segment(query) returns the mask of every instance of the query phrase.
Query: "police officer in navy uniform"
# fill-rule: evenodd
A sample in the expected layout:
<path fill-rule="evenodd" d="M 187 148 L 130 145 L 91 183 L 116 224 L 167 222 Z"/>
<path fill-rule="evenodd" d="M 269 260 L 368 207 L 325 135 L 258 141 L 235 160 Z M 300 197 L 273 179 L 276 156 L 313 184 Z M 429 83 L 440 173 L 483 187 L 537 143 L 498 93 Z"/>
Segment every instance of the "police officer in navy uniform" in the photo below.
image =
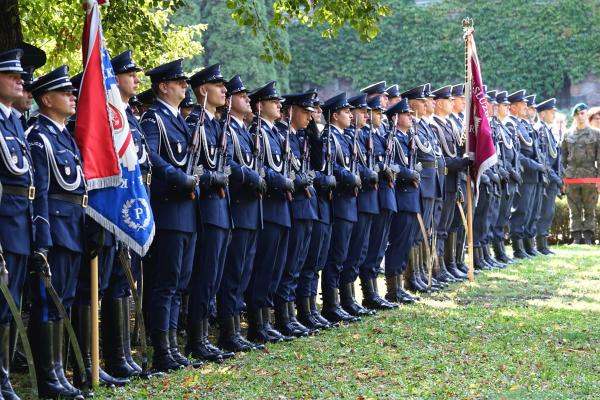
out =
<path fill-rule="evenodd" d="M 449 245 L 447 247 L 448 232 L 452 222 L 456 205 L 457 193 L 459 186 L 459 173 L 464 172 L 470 160 L 461 156 L 459 150 L 458 140 L 453 129 L 452 123 L 449 117 L 453 108 L 452 86 L 445 86 L 432 92 L 434 96 L 435 106 L 434 114 L 431 119 L 431 126 L 438 139 L 442 149 L 448 172 L 445 181 L 445 189 L 440 218 L 440 220 L 436 227 L 437 233 L 437 252 L 440 265 L 440 272 L 445 270 L 454 278 L 458 280 L 464 280 L 468 276 L 456 268 L 456 264 L 445 265 L 445 252 L 450 253 Z"/>
<path fill-rule="evenodd" d="M 372 156 L 379 172 L 379 180 L 378 191 L 379 213 L 374 216 L 365 260 L 360 266 L 360 278 L 363 295 L 362 305 L 370 309 L 383 310 L 395 308 L 398 304 L 392 303 L 379 296 L 377 279 L 384 256 L 393 214 L 397 211 L 395 193 L 395 173 L 398 172 L 398 167 L 394 162 L 391 152 L 393 140 L 393 134 L 388 133 L 383 123 L 383 113 L 384 109 L 383 100 L 386 95 L 371 96 L 367 103 L 369 108 L 369 127 L 372 131 Z"/>
<path fill-rule="evenodd" d="M 200 178 L 200 195 L 198 200 L 199 212 L 199 230 L 193 270 L 189 288 L 188 333 L 186 352 L 197 359 L 213 361 L 217 361 L 234 356 L 232 352 L 223 351 L 209 343 L 209 318 L 214 298 L 217 294 L 223 271 L 232 225 L 229 204 L 229 194 L 227 185 L 228 173 L 232 150 L 227 144 L 228 139 L 215 115 L 217 108 L 225 105 L 227 91 L 219 65 L 215 64 L 199 71 L 190 78 L 190 84 L 198 102 L 186 121 L 191 132 L 198 130 L 200 135 L 201 153 L 200 161 L 205 171 Z"/>
<path fill-rule="evenodd" d="M 22 73 L 23 85 L 23 94 L 18 100 L 13 103 L 13 110 L 17 116 L 25 132 L 29 126 L 28 120 L 30 111 L 32 107 L 33 99 L 32 93 L 28 91 L 29 86 L 34 80 L 34 67 L 31 66 L 23 68 L 24 72 Z"/>
<path fill-rule="evenodd" d="M 525 98 L 526 90 L 519 90 L 509 95 L 508 100 L 510 103 L 510 116 L 506 124 L 508 129 L 519 143 L 519 147 L 520 153 L 519 157 L 522 182 L 519 186 L 519 196 L 516 197 L 513 206 L 514 210 L 510 219 L 510 233 L 513 249 L 513 256 L 517 258 L 528 258 L 531 256 L 524 250 L 524 240 L 528 239 L 525 230 L 529 221 L 531 220 L 535 207 L 532 207 L 532 202 L 535 198 L 535 193 L 539 180 L 539 173 L 546 167 L 537 161 L 534 149 L 534 139 L 530 131 L 527 126 L 527 102 Z"/>
<path fill-rule="evenodd" d="M 280 133 L 289 147 L 291 153 L 288 161 L 294 174 L 294 195 L 291 203 L 292 221 L 288 243 L 287 255 L 283 272 L 274 296 L 275 312 L 275 328 L 285 335 L 298 337 L 306 336 L 315 330 L 306 327 L 297 320 L 295 306 L 295 293 L 301 269 L 307 255 L 314 221 L 318 219 L 318 202 L 316 192 L 313 186 L 314 173 L 310 168 L 310 151 L 308 139 L 299 135 L 299 131 L 305 129 L 311 120 L 314 94 L 310 93 L 298 93 L 283 96 L 284 115 L 280 122 L 276 124 Z"/>
<path fill-rule="evenodd" d="M 515 138 L 505 125 L 508 119 L 510 102 L 508 100 L 508 94 L 505 90 L 496 92 L 497 114 L 492 117 L 491 124 L 493 134 L 499 155 L 499 161 L 509 177 L 503 179 L 501 190 L 500 203 L 498 207 L 498 217 L 496 221 L 492 226 L 492 245 L 496 260 L 509 265 L 513 260 L 506 254 L 504 243 L 505 229 L 511 214 L 511 210 L 517 189 L 518 185 L 521 180 L 520 171 L 518 143 L 514 140 Z"/>
<path fill-rule="evenodd" d="M 219 325 L 219 335 L 218 346 L 232 352 L 248 351 L 265 347 L 261 344 L 250 342 L 241 335 L 240 317 L 244 303 L 244 294 L 249 282 L 255 257 L 258 232 L 262 225 L 262 197 L 266 189 L 266 183 L 257 164 L 253 138 L 244 123 L 245 116 L 252 113 L 248 92 L 238 74 L 225 83 L 228 100 L 231 104 L 229 113 L 229 144 L 232 148 L 231 171 L 229 186 L 231 201 L 231 213 L 234 226 L 224 265 L 223 276 L 216 296 L 217 318 Z"/>
<path fill-rule="evenodd" d="M 267 190 L 263 198 L 263 229 L 259 231 L 256 254 L 252 274 L 245 294 L 248 316 L 248 339 L 254 342 L 262 343 L 292 340 L 292 336 L 284 335 L 271 325 L 271 311 L 274 304 L 274 296 L 285 266 L 291 222 L 291 203 L 290 198 L 294 190 L 294 182 L 284 167 L 284 140 L 275 125 L 276 120 L 281 117 L 281 99 L 276 90 L 274 80 L 250 93 L 252 107 L 258 117 L 251 129 L 252 133 L 259 136 L 264 152 L 264 167 Z"/>
<path fill-rule="evenodd" d="M 353 158 L 352 162 L 356 164 L 356 169 L 360 172 L 362 187 L 357 193 L 357 201 L 358 219 L 353 228 L 347 256 L 340 277 L 340 284 L 339 289 L 341 306 L 345 311 L 354 316 L 373 315 L 376 310 L 370 310 L 357 303 L 354 294 L 355 282 L 359 275 L 359 268 L 364 265 L 367 254 L 371 229 L 375 217 L 379 212 L 378 187 L 379 177 L 375 169 L 376 165 L 373 154 L 367 151 L 367 147 L 372 145 L 372 135 L 377 134 L 369 131 L 372 127 L 367 125 L 369 109 L 366 99 L 367 95 L 363 93 L 348 99 L 353 116 L 353 125 L 349 128 L 345 129 L 344 134 L 349 141 L 357 146 L 353 151 Z M 369 165 L 368 154 L 371 154 L 371 165 Z"/>
<path fill-rule="evenodd" d="M 197 233 L 197 214 L 198 176 L 186 173 L 188 158 L 188 147 L 192 139 L 192 134 L 177 108 L 184 97 L 188 84 L 180 59 L 159 66 L 144 73 L 151 78 L 152 90 L 156 98 L 152 106 L 143 116 L 140 123 L 147 140 L 152 165 L 151 204 L 155 218 L 156 232 L 155 238 L 146 258 L 145 269 L 147 300 L 147 322 L 154 349 L 153 358 L 153 366 L 156 370 L 168 372 L 191 364 L 182 354 L 173 345 L 171 331 L 177 329 L 179 312 L 181 301 L 181 293 L 188 285 L 193 263 Z"/>
<path fill-rule="evenodd" d="M 414 271 L 416 261 L 412 255 L 413 240 L 419 229 L 416 215 L 421 212 L 421 203 L 419 191 L 421 165 L 416 164 L 416 154 L 411 145 L 412 114 L 413 110 L 409 107 L 408 100 L 404 99 L 385 110 L 394 132 L 394 161 L 399 167 L 396 176 L 396 187 L 395 194 L 397 206 L 397 212 L 393 215 L 389 237 L 389 242 L 385 253 L 386 299 L 392 302 L 413 303 L 417 300 L 402 288 L 402 274 L 408 284 L 404 287 L 413 289 L 416 285 Z"/>
<path fill-rule="evenodd" d="M 309 90 L 315 97 L 313 101 L 314 112 L 307 128 L 298 133 L 309 141 L 311 168 L 316 172 L 313 184 L 316 190 L 318 203 L 318 220 L 314 222 L 307 257 L 301 269 L 296 290 L 296 302 L 299 322 L 310 329 L 328 329 L 337 323 L 332 323 L 321 315 L 316 302 L 319 278 L 319 273 L 324 268 L 330 244 L 333 218 L 333 190 L 337 184 L 333 169 L 334 147 L 329 129 L 322 133 L 319 127 L 321 112 L 321 102 L 315 90 Z"/>
<path fill-rule="evenodd" d="M 535 127 L 539 135 L 539 143 L 544 152 L 548 175 L 548 183 L 545 189 L 545 197 L 543 195 L 540 210 L 540 217 L 537 222 L 536 233 L 536 238 L 537 250 L 543 254 L 548 255 L 555 254 L 548 248 L 548 236 L 554 215 L 556 198 L 560 193 L 561 188 L 563 184 L 560 174 L 560 153 L 557 141 L 552 130 L 552 125 L 556 108 L 556 99 L 552 98 L 537 104 L 536 109 L 539 117 L 539 121 Z"/>
<path fill-rule="evenodd" d="M 126 378 L 137 376 L 142 372 L 141 367 L 132 359 L 129 328 L 130 314 L 129 306 L 130 288 L 118 256 L 115 261 L 110 279 L 109 285 L 105 293 L 102 310 L 102 319 L 105 329 L 102 333 L 103 341 L 103 352 L 105 360 L 105 368 L 111 376 Z M 131 49 L 126 51 L 114 57 L 111 61 L 121 98 L 126 108 L 126 115 L 137 156 L 142 179 L 147 190 L 151 180 L 151 168 L 149 151 L 141 125 L 135 116 L 129 102 L 137 93 L 140 81 L 137 73 L 143 70 L 133 62 Z M 138 285 L 142 285 L 141 278 L 142 259 L 135 253 L 130 251 L 132 274 Z M 129 252 L 124 243 L 118 243 L 118 252 Z"/>
<path fill-rule="evenodd" d="M 425 85 L 421 85 L 401 93 L 401 97 L 407 99 L 410 107 L 415 111 L 416 123 L 416 132 L 414 136 L 417 158 L 417 163 L 422 164 L 420 191 L 422 206 L 422 215 L 426 228 L 431 225 L 433 216 L 433 209 L 436 197 L 441 196 L 441 183 L 438 175 L 435 151 L 429 126 L 424 119 L 426 111 L 425 106 L 426 96 L 425 91 Z M 428 245 L 428 238 L 423 238 L 422 234 L 419 230 L 414 240 L 415 264 L 414 272 L 416 284 L 413 289 L 422 292 L 430 291 L 427 287 L 427 275 L 424 264 L 424 245 Z M 432 281 L 431 290 L 436 291 L 440 289 L 433 278 Z"/>
<path fill-rule="evenodd" d="M 65 309 L 70 310 L 75 297 L 78 276 L 84 250 L 84 209 L 88 204 L 80 154 L 77 145 L 65 126 L 66 119 L 75 113 L 75 98 L 72 93 L 74 89 L 69 78 L 67 66 L 63 65 L 41 77 L 29 87 L 40 110 L 40 116 L 28 134 L 28 140 L 31 147 L 36 186 L 35 199 L 33 203 L 35 232 L 34 249 L 30 265 L 32 269 L 30 279 L 32 295 L 32 305 L 29 326 L 29 334 L 34 353 L 39 395 L 43 397 L 81 398 L 81 392 L 72 386 L 65 377 L 63 359 L 63 322 L 42 281 L 43 276 L 51 273 L 51 281 Z"/>
<path fill-rule="evenodd" d="M 367 102 L 375 98 L 380 98 L 380 103 L 382 110 L 387 109 L 389 101 L 388 94 L 386 90 L 386 81 L 381 81 L 376 83 L 375 83 L 361 89 L 360 92 L 367 94 Z M 383 117 L 381 126 L 378 128 L 381 135 L 385 136 L 387 129 L 387 121 L 385 116 Z"/>
<path fill-rule="evenodd" d="M 27 258 L 32 249 L 32 214 L 31 201 L 35 195 L 33 171 L 30 149 L 25 136 L 23 126 L 13 106 L 23 98 L 24 72 L 20 62 L 23 52 L 19 48 L 0 53 L 0 187 L 2 194 L 0 201 L 0 262 L 4 260 L 8 275 L 8 286 L 15 301 L 19 304 L 23 291 L 27 268 Z M 3 296 L 0 299 L 0 373 L 1 397 L 12 399 L 19 399 L 12 387 L 9 376 L 10 353 L 9 340 L 11 315 Z"/>
<path fill-rule="evenodd" d="M 326 263 L 323 271 L 321 284 L 323 300 L 322 314 L 328 320 L 335 323 L 343 321 L 350 322 L 358 321 L 360 319 L 349 314 L 341 308 L 338 290 L 340 282 L 340 275 L 347 256 L 353 227 L 358 219 L 356 192 L 362 185 L 359 173 L 350 171 L 353 152 L 352 142 L 344 134 L 344 130 L 350 126 L 352 121 L 352 115 L 347 101 L 346 94 L 343 92 L 325 101 L 322 107 L 327 125 L 326 129 L 330 131 L 335 150 L 335 161 L 333 165 L 333 171 L 336 177 L 337 184 L 333 193 L 333 221 L 330 245 Z"/>

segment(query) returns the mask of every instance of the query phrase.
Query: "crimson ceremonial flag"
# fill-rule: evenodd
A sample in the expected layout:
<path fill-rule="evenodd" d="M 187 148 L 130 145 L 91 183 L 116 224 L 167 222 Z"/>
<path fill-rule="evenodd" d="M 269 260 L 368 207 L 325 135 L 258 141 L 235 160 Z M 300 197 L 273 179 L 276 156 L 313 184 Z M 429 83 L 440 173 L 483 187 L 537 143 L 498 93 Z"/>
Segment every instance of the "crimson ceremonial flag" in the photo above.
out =
<path fill-rule="evenodd" d="M 466 151 L 473 163 L 469 170 L 474 186 L 474 203 L 477 204 L 479 183 L 481 175 L 498 161 L 488 117 L 488 105 L 475 44 L 473 36 L 474 31 L 471 27 L 466 33 L 468 58 L 467 71 L 467 80 L 465 88 L 466 105 L 465 124 L 468 130 L 468 138 Z"/>
<path fill-rule="evenodd" d="M 98 4 L 106 4 L 107 0 L 88 0 L 86 4 L 86 18 L 83 35 L 83 59 L 84 69 L 78 101 L 75 138 L 81 152 L 89 197 L 89 201 L 86 213 L 139 255 L 143 256 L 149 248 L 153 238 L 155 229 L 153 217 L 148 195 L 143 183 L 136 152 L 126 114 L 126 105 L 121 98 L 108 52 L 103 37 Z"/>

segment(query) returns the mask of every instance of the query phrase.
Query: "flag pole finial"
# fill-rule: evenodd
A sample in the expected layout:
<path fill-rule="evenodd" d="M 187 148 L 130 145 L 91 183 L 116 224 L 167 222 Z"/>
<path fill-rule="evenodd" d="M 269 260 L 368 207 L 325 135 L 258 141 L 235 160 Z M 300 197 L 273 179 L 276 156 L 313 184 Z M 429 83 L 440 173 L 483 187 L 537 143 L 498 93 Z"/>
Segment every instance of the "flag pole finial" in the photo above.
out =
<path fill-rule="evenodd" d="M 464 29 L 472 28 L 473 26 L 473 19 L 469 17 L 462 19 L 462 24 Z"/>

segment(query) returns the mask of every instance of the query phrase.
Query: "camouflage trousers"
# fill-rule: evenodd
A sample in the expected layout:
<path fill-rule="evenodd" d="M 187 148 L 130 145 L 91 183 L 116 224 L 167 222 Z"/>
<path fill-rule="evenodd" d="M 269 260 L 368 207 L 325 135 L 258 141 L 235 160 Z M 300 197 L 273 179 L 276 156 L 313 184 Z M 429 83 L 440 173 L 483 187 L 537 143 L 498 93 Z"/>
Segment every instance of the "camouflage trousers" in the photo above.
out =
<path fill-rule="evenodd" d="M 566 192 L 570 215 L 570 232 L 583 231 L 590 231 L 595 232 L 596 222 L 596 207 L 598 199 L 598 193 L 594 184 L 573 184 L 571 185 L 567 185 Z"/>

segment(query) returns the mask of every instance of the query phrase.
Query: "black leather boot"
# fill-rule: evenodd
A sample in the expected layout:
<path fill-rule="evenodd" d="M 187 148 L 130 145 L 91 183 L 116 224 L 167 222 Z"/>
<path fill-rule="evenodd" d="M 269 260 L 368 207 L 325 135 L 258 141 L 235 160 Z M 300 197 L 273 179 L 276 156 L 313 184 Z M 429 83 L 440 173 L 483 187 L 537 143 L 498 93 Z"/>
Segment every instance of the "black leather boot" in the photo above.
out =
<path fill-rule="evenodd" d="M 551 254 L 549 250 L 546 246 L 544 242 L 544 236 L 539 235 L 537 236 L 536 237 L 536 247 L 538 251 L 539 252 L 544 255 L 549 255 Z"/>
<path fill-rule="evenodd" d="M 513 257 L 517 259 L 525 259 L 529 258 L 529 257 L 523 248 L 523 243 L 521 239 L 512 239 Z"/>
<path fill-rule="evenodd" d="M 308 330 L 304 329 L 300 329 L 291 322 L 289 317 L 288 310 L 288 302 L 281 303 L 275 304 L 275 329 L 285 336 L 289 336 L 298 337 L 308 336 Z"/>
<path fill-rule="evenodd" d="M 583 242 L 582 236 L 582 232 L 580 231 L 572 231 L 571 234 L 572 240 L 571 244 L 582 244 Z"/>
<path fill-rule="evenodd" d="M 200 361 L 193 361 L 189 359 L 182 354 L 179 349 L 178 340 L 178 329 L 170 329 L 168 334 L 169 336 L 169 348 L 171 355 L 173 359 L 184 367 L 198 368 L 204 364 Z"/>
<path fill-rule="evenodd" d="M 273 327 L 272 323 L 271 314 L 271 307 L 266 306 L 261 308 L 262 313 L 263 325 L 267 333 L 272 340 L 278 340 L 280 339 L 284 341 L 292 341 L 295 337 L 290 335 L 286 335 L 282 333 Z"/>
<path fill-rule="evenodd" d="M 310 306 L 311 314 L 315 319 L 322 326 L 318 329 L 327 329 L 338 326 L 338 322 L 332 322 L 327 319 L 323 317 L 317 306 L 317 296 L 316 295 L 309 297 L 309 302 Z"/>
<path fill-rule="evenodd" d="M 273 340 L 268 334 L 264 326 L 262 315 L 262 310 L 259 308 L 248 308 L 247 312 L 248 324 L 248 329 L 247 334 L 248 340 L 254 343 L 263 344 L 268 342 L 275 343 L 282 341 L 284 339 Z"/>
<path fill-rule="evenodd" d="M 135 361 L 132 354 L 131 347 L 130 317 L 129 298 L 125 297 L 120 299 L 124 321 L 123 326 L 123 346 L 125 358 L 127 362 L 132 369 L 136 371 L 134 377 L 142 373 L 142 368 Z"/>
<path fill-rule="evenodd" d="M 295 303 L 293 302 L 289 302 L 287 303 L 288 311 L 288 316 L 291 324 L 296 327 L 296 329 L 306 332 L 306 336 L 312 333 L 318 333 L 318 329 L 317 331 L 312 331 L 308 328 L 299 322 L 296 315 Z"/>
<path fill-rule="evenodd" d="M 102 333 L 103 353 L 106 372 L 114 377 L 123 378 L 131 378 L 140 374 L 130 366 L 125 357 L 125 353 L 123 344 L 124 340 L 124 324 L 129 322 L 123 314 L 123 309 L 120 298 L 113 299 L 109 298 L 104 298 L 102 304 L 102 314 L 101 321 Z"/>
<path fill-rule="evenodd" d="M 344 310 L 341 307 L 337 288 L 333 288 L 323 287 L 322 290 L 323 301 L 323 305 L 321 313 L 328 321 L 335 322 L 355 322 L 361 319 L 360 317 L 356 317 L 349 314 Z"/>
<path fill-rule="evenodd" d="M 543 254 L 537 250 L 536 245 L 535 237 L 529 237 L 528 240 L 534 256 L 539 256 Z"/>
<path fill-rule="evenodd" d="M 327 328 L 312 315 L 310 305 L 310 297 L 302 297 L 296 299 L 296 306 L 298 311 L 297 318 L 299 322 L 313 333 L 319 332 L 320 329 L 328 329 Z"/>
<path fill-rule="evenodd" d="M 590 230 L 586 230 L 582 232 L 583 242 L 583 244 L 590 245 L 594 244 L 593 233 L 594 232 Z"/>
<path fill-rule="evenodd" d="M 209 340 L 209 323 L 207 318 L 199 321 L 194 321 L 188 324 L 188 342 L 186 348 L 186 354 L 191 354 L 194 359 L 219 362 L 226 358 L 230 358 L 233 357 L 234 353 L 221 351 L 220 349 L 212 345 Z"/>
<path fill-rule="evenodd" d="M 386 275 L 386 292 L 385 299 L 390 302 L 397 303 L 409 304 L 415 302 L 414 298 L 407 293 L 402 290 L 401 283 L 400 275 Z"/>
<path fill-rule="evenodd" d="M 456 240 L 457 236 L 456 232 L 452 232 L 448 234 L 448 237 L 444 243 L 444 258 L 445 266 L 448 272 L 455 280 L 462 281 L 468 279 L 468 275 L 459 270 L 456 263 Z"/>
<path fill-rule="evenodd" d="M 235 328 L 235 322 L 233 317 L 225 319 L 219 319 L 219 338 L 217 343 L 219 347 L 228 351 L 235 352 L 247 352 L 252 350 L 252 347 L 240 339 L 237 332 Z"/>
<path fill-rule="evenodd" d="M 555 253 L 550 249 L 548 241 L 548 236 L 543 236 L 543 246 L 545 250 L 548 254 L 549 255 L 555 255 Z"/>
<path fill-rule="evenodd" d="M 34 358 L 38 388 L 38 394 L 40 398 L 49 398 L 53 399 L 64 398 L 83 400 L 84 398 L 82 392 L 77 389 L 73 390 L 63 387 L 56 374 L 54 362 L 54 330 L 52 321 L 45 322 L 35 321 L 30 321 L 28 328 L 28 334 L 31 345 Z"/>
<path fill-rule="evenodd" d="M 3 398 L 7 400 L 19 400 L 20 398 L 15 392 L 10 381 L 10 377 L 9 368 L 11 351 L 10 350 L 10 323 L 0 325 L 0 381 L 1 393 L 0 398 Z"/>
<path fill-rule="evenodd" d="M 535 253 L 533 246 L 532 248 L 531 238 L 525 238 L 522 240 L 524 252 L 529 256 L 529 258 L 536 256 L 536 251 Z"/>
<path fill-rule="evenodd" d="M 241 324 L 240 320 L 240 316 L 241 315 L 237 314 L 233 316 L 234 324 L 234 328 L 239 341 L 240 341 L 250 347 L 251 350 L 261 350 L 266 348 L 263 344 L 257 343 L 252 342 L 242 336 Z"/>
<path fill-rule="evenodd" d="M 507 262 L 508 264 L 512 264 L 516 261 L 514 259 L 507 255 L 506 248 L 504 240 L 500 240 L 500 245 L 502 249 L 502 253 L 504 256 L 504 258 L 508 260 Z"/>
<path fill-rule="evenodd" d="M 417 253 L 418 253 L 417 247 L 413 246 L 410 251 L 409 255 L 409 259 L 407 264 L 407 268 L 403 274 L 405 287 L 415 292 L 428 293 L 429 291 L 426 284 L 420 279 L 420 270 L 417 265 L 418 261 Z"/>
<path fill-rule="evenodd" d="M 466 234 L 462 232 L 458 233 L 457 231 L 456 242 L 456 260 L 457 268 L 464 273 L 468 274 L 469 269 L 467 264 L 465 260 L 467 252 L 465 245 L 466 238 Z"/>
<path fill-rule="evenodd" d="M 495 239 L 492 243 L 492 247 L 494 252 L 495 258 L 497 260 L 503 263 L 508 264 L 509 262 L 508 257 L 503 253 L 503 249 L 500 241 Z"/>
<path fill-rule="evenodd" d="M 416 296 L 414 296 L 405 291 L 403 287 L 403 281 L 402 274 L 398 274 L 400 275 L 396 275 L 396 282 L 398 297 L 401 299 L 400 302 L 406 304 L 411 304 L 421 299 Z"/>
<path fill-rule="evenodd" d="M 169 335 L 169 331 L 157 331 L 152 334 L 153 356 L 153 368 L 157 371 L 169 373 L 176 370 L 185 368 L 173 358 L 170 351 Z"/>
<path fill-rule="evenodd" d="M 339 290 L 340 300 L 340 304 L 344 311 L 353 316 L 358 317 L 369 315 L 372 315 L 372 313 L 363 307 L 358 304 L 355 299 L 353 293 L 353 289 L 354 283 L 347 283 L 345 284 L 341 284 Z"/>
<path fill-rule="evenodd" d="M 486 262 L 494 268 L 503 268 L 507 266 L 503 263 L 499 262 L 495 259 L 492 257 L 489 246 L 488 244 L 482 244 L 482 248 L 483 256 Z"/>
<path fill-rule="evenodd" d="M 398 308 L 398 305 L 390 302 L 381 297 L 378 292 L 377 283 L 377 278 L 371 279 L 361 279 L 361 285 L 363 293 L 363 306 L 371 309 L 380 310 L 386 310 L 396 308 Z"/>

